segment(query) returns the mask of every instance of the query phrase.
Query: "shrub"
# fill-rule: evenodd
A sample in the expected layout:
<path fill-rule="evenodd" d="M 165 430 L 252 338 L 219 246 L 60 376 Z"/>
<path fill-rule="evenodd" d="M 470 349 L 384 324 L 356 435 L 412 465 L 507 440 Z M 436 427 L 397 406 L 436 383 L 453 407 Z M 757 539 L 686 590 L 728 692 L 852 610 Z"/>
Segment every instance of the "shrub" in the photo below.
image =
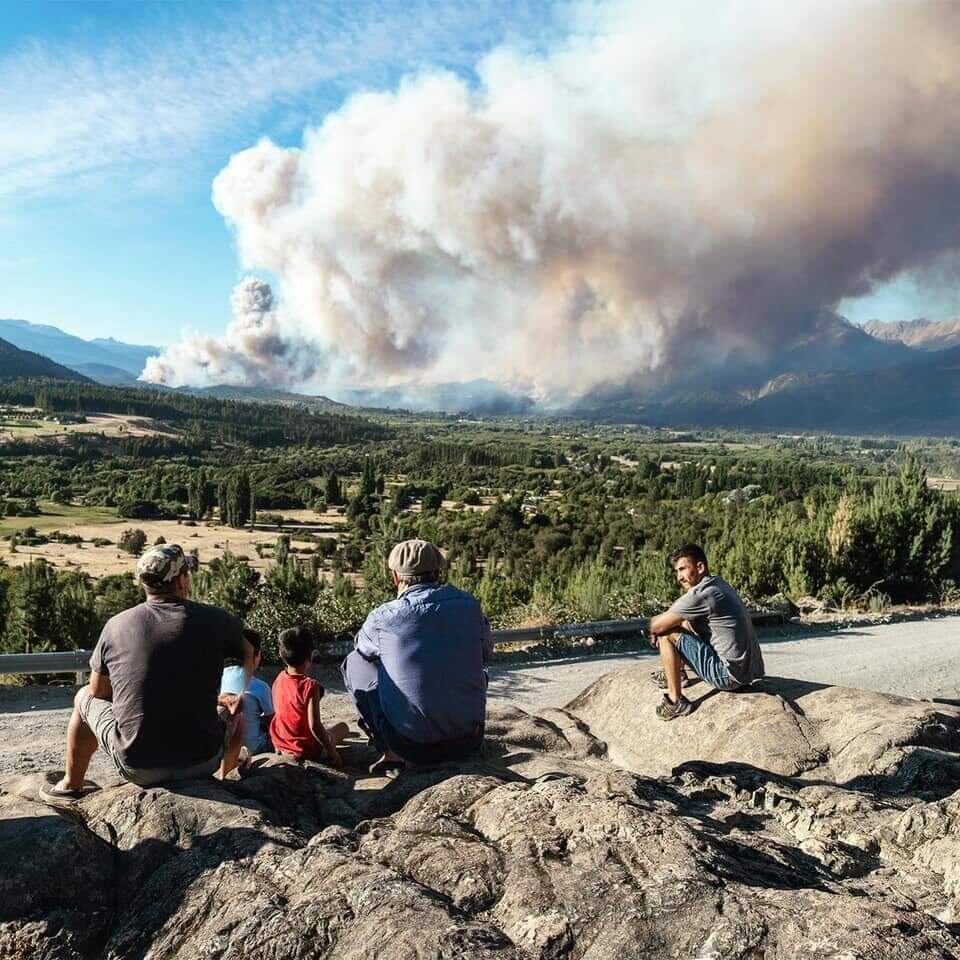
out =
<path fill-rule="evenodd" d="M 142 529 L 136 528 L 130 528 L 123 531 L 118 541 L 118 545 L 120 549 L 134 556 L 139 556 L 142 552 L 147 543 L 147 538 L 146 534 Z"/>

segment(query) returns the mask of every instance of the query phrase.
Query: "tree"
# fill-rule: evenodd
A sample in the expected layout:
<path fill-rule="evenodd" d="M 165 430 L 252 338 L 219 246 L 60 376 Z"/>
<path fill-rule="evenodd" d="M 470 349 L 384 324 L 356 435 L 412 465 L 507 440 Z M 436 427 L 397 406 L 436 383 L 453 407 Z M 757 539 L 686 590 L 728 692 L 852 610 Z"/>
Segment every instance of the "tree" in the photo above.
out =
<path fill-rule="evenodd" d="M 222 557 L 213 559 L 193 577 L 194 593 L 198 598 L 223 608 L 244 619 L 253 607 L 257 599 L 260 574 L 245 561 L 226 550 Z"/>
<path fill-rule="evenodd" d="M 220 524 L 228 524 L 229 508 L 229 500 L 228 483 L 226 478 L 222 478 L 217 486 L 216 495 Z"/>
<path fill-rule="evenodd" d="M 327 504 L 333 506 L 343 504 L 343 496 L 340 481 L 335 471 L 331 471 L 326 479 L 325 486 L 325 497 Z"/>
<path fill-rule="evenodd" d="M 4 647 L 8 650 L 27 653 L 56 649 L 58 644 L 57 602 L 58 594 L 56 573 L 53 567 L 41 559 L 25 565 L 14 580 L 8 595 L 8 618 L 4 636 Z"/>
<path fill-rule="evenodd" d="M 120 549 L 134 556 L 139 556 L 142 552 L 147 543 L 147 535 L 142 529 L 136 528 L 131 528 L 123 531 L 118 541 L 118 545 Z"/>
<path fill-rule="evenodd" d="M 886 478 L 876 485 L 870 497 L 857 501 L 855 506 L 849 501 L 841 501 L 830 532 L 830 549 L 838 561 L 838 574 L 863 590 L 878 586 L 895 601 L 923 600 L 936 595 L 951 563 L 954 532 L 950 508 L 941 492 L 928 487 L 925 469 L 915 457 L 909 455 L 898 475 Z"/>
<path fill-rule="evenodd" d="M 358 496 L 364 498 L 372 498 L 377 492 L 377 480 L 375 467 L 372 458 L 367 457 L 364 462 L 361 477 L 361 481 Z"/>
<path fill-rule="evenodd" d="M 231 527 L 242 528 L 250 521 L 252 512 L 252 494 L 249 473 L 245 470 L 239 470 L 232 474 L 228 483 L 227 504 L 227 516 L 226 521 Z"/>

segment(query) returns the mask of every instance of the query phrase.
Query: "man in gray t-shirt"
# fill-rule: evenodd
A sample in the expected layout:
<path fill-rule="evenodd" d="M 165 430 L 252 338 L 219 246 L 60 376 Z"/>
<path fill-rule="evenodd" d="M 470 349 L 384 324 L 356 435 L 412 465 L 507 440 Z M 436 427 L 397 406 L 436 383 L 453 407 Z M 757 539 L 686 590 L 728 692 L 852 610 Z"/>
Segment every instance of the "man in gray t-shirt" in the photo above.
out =
<path fill-rule="evenodd" d="M 653 678 L 667 691 L 656 713 L 663 719 L 668 720 L 691 713 L 693 705 L 681 694 L 682 687 L 692 682 L 686 678 L 685 666 L 689 665 L 698 677 L 720 690 L 734 690 L 764 676 L 764 663 L 749 614 L 735 590 L 720 577 L 710 574 L 705 554 L 699 546 L 687 543 L 670 556 L 678 581 L 686 591 L 667 611 L 652 619 L 650 625 L 651 643 L 659 648 L 663 667 Z"/>
<path fill-rule="evenodd" d="M 195 557 L 186 556 L 178 545 L 160 545 L 147 550 L 138 561 L 137 574 L 146 594 L 145 602 L 114 616 L 106 622 L 90 662 L 90 683 L 78 692 L 68 727 L 65 776 L 57 783 L 40 789 L 45 800 L 74 800 L 86 792 L 85 776 L 91 757 L 99 746 L 111 757 L 121 777 L 142 786 L 225 773 L 234 766 L 242 741 L 238 710 L 228 708 L 224 699 L 238 707 L 238 697 L 217 699 L 225 657 L 243 659 L 246 683 L 253 672 L 255 651 L 244 635 L 241 621 L 220 608 L 192 601 L 188 597 Z"/>

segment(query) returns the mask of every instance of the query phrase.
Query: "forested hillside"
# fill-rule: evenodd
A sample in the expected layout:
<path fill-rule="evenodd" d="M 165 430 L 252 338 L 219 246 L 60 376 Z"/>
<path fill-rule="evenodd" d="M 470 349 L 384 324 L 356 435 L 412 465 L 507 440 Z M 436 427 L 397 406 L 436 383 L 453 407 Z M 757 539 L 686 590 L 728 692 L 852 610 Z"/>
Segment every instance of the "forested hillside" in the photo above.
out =
<path fill-rule="evenodd" d="M 89 383 L 87 378 L 76 372 L 60 365 L 39 354 L 23 350 L 0 338 L 0 380 L 23 377 L 44 377 L 62 380 Z"/>

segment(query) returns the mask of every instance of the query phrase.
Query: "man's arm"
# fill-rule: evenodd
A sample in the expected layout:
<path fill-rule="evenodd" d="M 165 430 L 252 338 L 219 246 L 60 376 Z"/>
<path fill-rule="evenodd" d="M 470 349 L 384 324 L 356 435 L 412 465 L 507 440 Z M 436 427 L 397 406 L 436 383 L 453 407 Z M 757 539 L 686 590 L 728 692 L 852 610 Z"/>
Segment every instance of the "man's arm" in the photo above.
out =
<path fill-rule="evenodd" d="M 113 692 L 112 689 L 112 684 L 108 675 L 91 670 L 89 684 L 92 696 L 98 699 L 112 701 Z"/>
<path fill-rule="evenodd" d="M 355 649 L 367 660 L 377 660 L 380 656 L 379 633 L 374 616 L 377 611 L 371 611 L 355 637 Z"/>
<path fill-rule="evenodd" d="M 243 659 L 244 679 L 243 692 L 247 690 L 254 673 L 256 660 L 256 652 L 252 644 L 244 636 L 242 640 L 243 646 Z"/>
<path fill-rule="evenodd" d="M 320 712 L 320 690 L 316 687 L 311 695 L 308 713 L 308 722 L 311 733 L 316 741 L 323 746 L 330 765 L 338 769 L 342 769 L 343 761 L 337 749 L 322 722 Z"/>
<path fill-rule="evenodd" d="M 659 637 L 673 632 L 683 627 L 686 622 L 684 615 L 675 612 L 672 608 L 656 616 L 651 619 L 649 625 L 649 631 L 652 637 Z"/>
<path fill-rule="evenodd" d="M 689 621 L 709 615 L 709 607 L 701 595 L 693 590 L 690 590 L 675 601 L 668 610 L 652 618 L 649 625 L 649 630 L 652 645 L 657 646 L 656 638 L 670 634 L 679 630 L 693 632 Z"/>

